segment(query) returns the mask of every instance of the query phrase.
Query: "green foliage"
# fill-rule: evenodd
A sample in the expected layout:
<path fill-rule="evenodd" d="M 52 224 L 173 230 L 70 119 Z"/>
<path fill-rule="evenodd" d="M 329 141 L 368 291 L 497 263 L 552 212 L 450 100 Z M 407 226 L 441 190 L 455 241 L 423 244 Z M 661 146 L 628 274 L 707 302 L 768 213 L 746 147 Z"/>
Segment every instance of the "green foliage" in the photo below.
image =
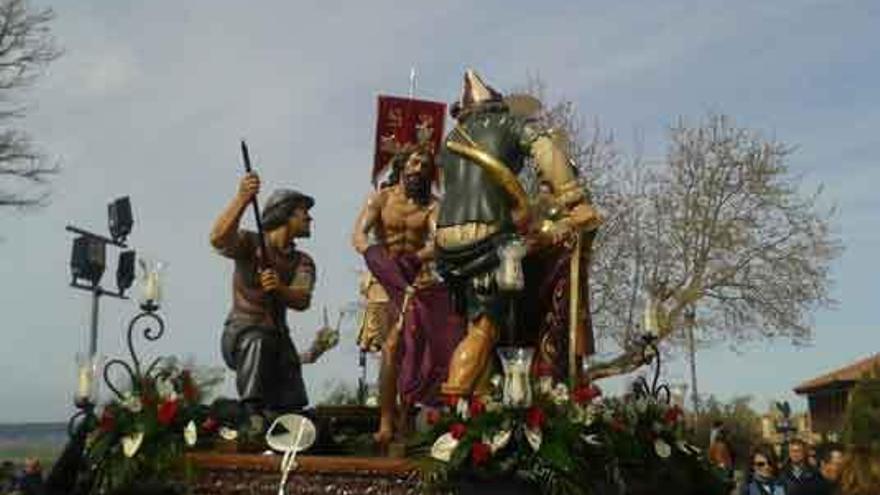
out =
<path fill-rule="evenodd" d="M 420 462 L 424 483 L 435 490 L 453 485 L 460 480 L 523 480 L 539 488 L 546 495 L 582 495 L 600 493 L 648 479 L 675 493 L 723 494 L 725 487 L 696 449 L 684 443 L 681 411 L 651 397 L 634 397 L 598 399 L 599 391 L 593 385 L 579 386 L 570 395 L 563 385 L 537 395 L 532 406 L 526 409 L 505 408 L 493 398 L 463 400 L 443 410 L 430 430 L 421 434 L 414 443 L 426 450 L 432 445 L 431 457 Z M 508 441 L 500 441 L 506 434 L 510 435 Z"/>
<path fill-rule="evenodd" d="M 89 436 L 87 446 L 87 462 L 95 476 L 93 493 L 104 493 L 124 489 L 132 483 L 147 480 L 187 479 L 192 473 L 191 466 L 186 465 L 183 455 L 188 445 L 194 444 L 198 437 L 213 433 L 212 422 L 208 421 L 210 408 L 202 403 L 208 388 L 218 383 L 212 374 L 196 377 L 192 370 L 179 367 L 175 360 L 167 360 L 152 374 L 137 377 L 129 390 L 103 407 L 97 421 L 97 427 Z M 190 437 L 188 442 L 184 433 L 188 428 Z"/>
<path fill-rule="evenodd" d="M 846 444 L 868 449 L 876 454 L 880 454 L 880 366 L 876 366 L 873 370 L 865 374 L 857 383 L 851 392 L 850 399 L 846 412 L 846 417 L 844 429 L 844 440 Z"/>
<path fill-rule="evenodd" d="M 746 396 L 736 397 L 725 403 L 720 401 L 715 396 L 710 396 L 704 401 L 699 419 L 690 438 L 698 446 L 708 447 L 712 426 L 717 420 L 723 423 L 727 434 L 727 438 L 735 457 L 735 461 L 739 466 L 748 462 L 747 456 L 753 446 L 762 442 L 761 433 L 761 415 L 751 407 L 752 397 Z"/>

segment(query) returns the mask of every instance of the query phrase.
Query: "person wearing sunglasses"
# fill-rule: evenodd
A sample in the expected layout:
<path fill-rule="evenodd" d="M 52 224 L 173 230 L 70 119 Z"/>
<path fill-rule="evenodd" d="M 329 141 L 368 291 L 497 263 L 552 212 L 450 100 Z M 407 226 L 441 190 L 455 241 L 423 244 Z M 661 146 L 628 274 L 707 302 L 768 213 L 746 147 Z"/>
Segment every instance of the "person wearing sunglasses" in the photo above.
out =
<path fill-rule="evenodd" d="M 777 478 L 777 472 L 776 468 L 777 464 L 776 457 L 772 448 L 768 445 L 760 445 L 752 451 L 750 458 L 751 464 L 750 475 L 747 482 L 743 485 L 740 495 L 786 495 L 785 485 Z"/>

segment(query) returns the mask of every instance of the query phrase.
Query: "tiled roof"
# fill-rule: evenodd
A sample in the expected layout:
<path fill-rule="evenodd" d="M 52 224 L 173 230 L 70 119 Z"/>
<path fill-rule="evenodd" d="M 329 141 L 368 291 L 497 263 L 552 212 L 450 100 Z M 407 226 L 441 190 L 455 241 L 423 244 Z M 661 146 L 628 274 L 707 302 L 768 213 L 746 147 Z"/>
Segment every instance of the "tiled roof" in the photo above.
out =
<path fill-rule="evenodd" d="M 807 394 L 837 384 L 845 384 L 854 382 L 861 378 L 864 374 L 876 366 L 880 366 L 880 353 L 879 353 L 849 365 L 814 378 L 802 383 L 793 389 L 796 394 Z"/>

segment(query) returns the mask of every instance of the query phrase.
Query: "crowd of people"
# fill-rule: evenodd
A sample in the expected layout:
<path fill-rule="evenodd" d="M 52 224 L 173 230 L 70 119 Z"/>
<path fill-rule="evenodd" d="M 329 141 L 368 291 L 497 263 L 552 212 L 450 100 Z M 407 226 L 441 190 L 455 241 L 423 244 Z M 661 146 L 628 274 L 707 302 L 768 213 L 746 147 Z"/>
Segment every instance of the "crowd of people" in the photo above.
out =
<path fill-rule="evenodd" d="M 43 488 L 44 483 L 42 466 L 39 460 L 34 458 L 28 458 L 25 462 L 23 466 L 17 465 L 11 461 L 4 461 L 0 467 L 0 494 L 5 495 L 35 495 L 44 493 Z"/>
<path fill-rule="evenodd" d="M 711 464 L 721 470 L 735 488 L 735 495 L 880 495 L 880 457 L 869 450 L 849 448 L 837 443 L 826 443 L 814 447 L 801 439 L 796 438 L 788 442 L 784 459 L 780 459 L 774 446 L 767 444 L 756 445 L 750 452 L 744 476 L 737 477 L 735 452 L 727 438 L 727 433 L 722 424 L 716 423 L 710 436 L 710 443 L 707 456 Z"/>

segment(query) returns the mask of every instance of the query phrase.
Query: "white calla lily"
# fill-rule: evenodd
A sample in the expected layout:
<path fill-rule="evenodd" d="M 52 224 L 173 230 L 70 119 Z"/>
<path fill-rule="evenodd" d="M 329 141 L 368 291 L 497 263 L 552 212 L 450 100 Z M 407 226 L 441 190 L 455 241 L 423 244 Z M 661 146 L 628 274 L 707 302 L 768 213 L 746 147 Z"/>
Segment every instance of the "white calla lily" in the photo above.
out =
<path fill-rule="evenodd" d="M 666 441 L 661 438 L 657 438 L 654 442 L 654 448 L 655 452 L 660 458 L 665 459 L 669 458 L 672 453 L 672 448 Z"/>
<path fill-rule="evenodd" d="M 451 433 L 447 433 L 437 438 L 431 449 L 431 457 L 444 462 L 449 462 L 452 454 L 459 443 L 459 440 L 454 438 Z"/>
<path fill-rule="evenodd" d="M 132 434 L 122 437 L 121 442 L 122 442 L 123 452 L 126 457 L 131 458 L 137 453 L 143 442 L 144 436 L 144 432 L 137 432 Z"/>
<path fill-rule="evenodd" d="M 537 452 L 539 450 L 542 443 L 542 434 L 540 429 L 525 428 L 525 435 L 528 442 L 532 449 Z"/>
<path fill-rule="evenodd" d="M 512 436 L 512 432 L 509 430 L 503 430 L 498 432 L 490 439 L 489 443 L 491 450 L 493 454 L 507 446 Z"/>
<path fill-rule="evenodd" d="M 195 445 L 197 441 L 197 428 L 194 422 L 191 420 L 186 426 L 183 433 L 185 442 L 190 447 Z"/>
<path fill-rule="evenodd" d="M 234 440 L 239 436 L 236 430 L 229 428 L 224 426 L 220 428 L 219 432 L 219 436 L 225 440 L 230 441 Z"/>

